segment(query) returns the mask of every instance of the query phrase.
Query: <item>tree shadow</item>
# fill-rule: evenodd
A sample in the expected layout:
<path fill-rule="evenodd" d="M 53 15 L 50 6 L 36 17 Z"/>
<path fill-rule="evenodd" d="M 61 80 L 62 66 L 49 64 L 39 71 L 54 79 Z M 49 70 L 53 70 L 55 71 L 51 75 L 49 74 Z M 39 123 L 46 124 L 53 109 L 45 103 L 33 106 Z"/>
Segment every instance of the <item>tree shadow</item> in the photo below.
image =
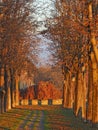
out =
<path fill-rule="evenodd" d="M 10 129 L 5 127 L 1 127 L 0 125 L 0 130 L 12 130 Z"/>

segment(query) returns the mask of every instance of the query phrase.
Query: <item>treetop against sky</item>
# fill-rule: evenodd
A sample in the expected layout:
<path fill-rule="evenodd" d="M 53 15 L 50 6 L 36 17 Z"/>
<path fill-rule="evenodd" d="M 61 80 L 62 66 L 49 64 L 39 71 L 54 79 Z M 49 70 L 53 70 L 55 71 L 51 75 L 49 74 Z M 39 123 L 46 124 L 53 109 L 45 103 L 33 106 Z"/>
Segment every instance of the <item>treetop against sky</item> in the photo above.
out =
<path fill-rule="evenodd" d="M 35 13 L 34 16 L 38 23 L 38 27 L 37 31 L 41 31 L 47 28 L 45 28 L 45 23 L 47 19 L 52 18 L 55 13 L 54 0 L 47 0 L 49 1 L 45 0 L 35 0 L 32 5 L 35 9 Z"/>
<path fill-rule="evenodd" d="M 33 15 L 34 17 L 37 21 L 38 25 L 37 32 L 40 32 L 47 29 L 45 26 L 45 24 L 47 20 L 47 19 L 52 18 L 55 13 L 54 0 L 50 1 L 52 0 L 36 0 L 32 3 L 34 4 L 32 5 L 35 9 L 35 13 Z M 39 61 L 38 66 L 41 65 L 45 65 L 49 63 L 50 61 L 51 63 L 50 59 L 52 58 L 51 51 L 50 49 L 49 51 L 49 46 L 51 42 L 52 41 L 50 41 L 46 38 L 40 35 L 36 36 L 40 38 L 40 40 L 38 50 L 39 50 L 38 55 L 38 57 Z"/>

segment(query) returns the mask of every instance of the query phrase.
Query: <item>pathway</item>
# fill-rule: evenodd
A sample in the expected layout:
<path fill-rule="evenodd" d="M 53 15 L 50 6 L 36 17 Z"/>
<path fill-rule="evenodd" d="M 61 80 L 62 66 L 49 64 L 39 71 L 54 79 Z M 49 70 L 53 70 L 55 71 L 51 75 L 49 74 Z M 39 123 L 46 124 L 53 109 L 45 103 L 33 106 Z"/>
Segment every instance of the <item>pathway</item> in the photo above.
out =
<path fill-rule="evenodd" d="M 92 128 L 92 125 L 87 123 L 82 123 L 84 122 L 80 120 L 82 119 L 77 118 L 73 115 L 72 110 L 62 108 L 61 106 L 20 106 L 16 108 L 15 108 L 4 114 L 0 115 L 0 130 L 97 130 L 97 128 Z"/>

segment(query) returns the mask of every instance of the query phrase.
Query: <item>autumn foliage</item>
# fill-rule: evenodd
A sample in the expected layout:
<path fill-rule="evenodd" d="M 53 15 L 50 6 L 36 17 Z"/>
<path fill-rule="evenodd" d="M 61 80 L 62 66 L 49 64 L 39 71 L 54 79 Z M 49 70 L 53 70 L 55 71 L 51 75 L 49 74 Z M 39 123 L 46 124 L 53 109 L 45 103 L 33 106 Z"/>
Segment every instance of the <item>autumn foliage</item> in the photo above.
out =
<path fill-rule="evenodd" d="M 51 83 L 47 81 L 48 82 L 42 81 L 40 81 L 38 85 L 39 86 L 35 86 L 39 89 L 35 89 L 37 90 L 37 98 L 40 99 L 58 99 L 62 98 L 62 92 L 58 89 Z M 36 99 L 36 95 L 35 92 L 36 94 L 34 86 L 30 86 L 30 87 L 20 90 L 20 100 L 23 99 L 30 99 L 28 100 Z"/>
<path fill-rule="evenodd" d="M 38 99 L 57 99 L 62 98 L 62 94 L 60 90 L 56 88 L 53 84 L 47 81 L 48 82 L 40 81 L 38 87 Z"/>
<path fill-rule="evenodd" d="M 30 99 L 31 100 L 35 98 L 34 88 L 35 87 L 31 86 L 25 89 L 21 89 L 20 92 L 19 96 L 20 100 L 23 99 Z"/>

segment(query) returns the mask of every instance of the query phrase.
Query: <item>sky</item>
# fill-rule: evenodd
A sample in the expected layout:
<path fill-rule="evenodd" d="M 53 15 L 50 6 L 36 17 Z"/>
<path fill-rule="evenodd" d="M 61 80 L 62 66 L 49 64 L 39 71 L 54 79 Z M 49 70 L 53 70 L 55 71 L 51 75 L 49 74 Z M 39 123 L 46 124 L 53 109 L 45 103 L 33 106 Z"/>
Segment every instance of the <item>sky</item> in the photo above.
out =
<path fill-rule="evenodd" d="M 37 67 L 39 67 L 42 66 L 40 67 L 45 66 L 46 68 L 46 65 L 49 66 L 53 64 L 52 59 L 53 59 L 52 54 L 52 49 L 51 51 L 50 47 L 52 43 L 52 42 L 53 41 L 49 40 L 40 34 L 37 34 L 36 37 L 33 38 L 35 39 L 32 44 L 33 45 L 35 45 L 31 47 L 33 48 L 31 49 L 33 56 L 33 61 L 36 66 L 37 64 Z"/>
<path fill-rule="evenodd" d="M 36 9 L 36 13 L 34 17 L 35 17 L 39 24 L 39 26 L 37 30 L 38 31 L 40 31 L 46 29 L 44 26 L 45 25 L 45 21 L 49 18 L 52 18 L 54 13 L 55 13 L 54 8 L 53 0 L 35 0 L 33 4 L 33 5 L 35 8 Z M 37 37 L 41 39 L 39 43 L 39 47 L 38 50 L 40 50 L 38 56 L 39 61 L 38 64 L 39 66 L 43 66 L 48 64 L 52 64 L 52 62 L 50 60 L 52 56 L 51 54 L 51 50 L 49 50 L 49 46 L 51 42 L 51 41 L 47 39 L 41 35 L 37 35 L 39 36 Z"/>
<path fill-rule="evenodd" d="M 50 43 L 53 41 L 48 40 L 41 35 L 38 35 L 38 38 L 40 38 L 39 47 L 38 46 L 39 50 L 38 48 L 39 52 L 38 57 L 39 61 L 38 64 L 39 66 L 43 66 L 52 64 L 51 59 L 52 58 L 51 51 L 49 48 L 50 48 L 49 45 L 50 47 Z"/>
<path fill-rule="evenodd" d="M 35 17 L 39 24 L 39 26 L 38 30 L 40 30 L 45 29 L 44 25 L 47 19 L 52 17 L 53 15 L 54 13 L 55 15 L 54 6 L 54 0 L 34 0 L 33 5 L 35 8 L 36 13 L 35 13 L 34 17 Z"/>

